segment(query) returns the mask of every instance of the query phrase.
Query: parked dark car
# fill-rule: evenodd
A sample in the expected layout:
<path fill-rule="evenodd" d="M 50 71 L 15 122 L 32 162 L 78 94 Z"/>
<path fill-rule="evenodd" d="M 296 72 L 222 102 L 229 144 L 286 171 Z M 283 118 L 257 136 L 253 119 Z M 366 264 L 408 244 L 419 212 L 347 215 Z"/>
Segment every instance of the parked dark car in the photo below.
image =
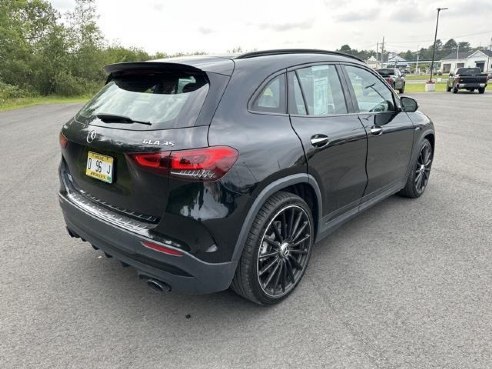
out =
<path fill-rule="evenodd" d="M 450 92 L 457 93 L 461 89 L 465 89 L 472 92 L 477 89 L 480 94 L 484 94 L 487 84 L 488 78 L 487 74 L 481 72 L 480 68 L 458 68 L 455 72 L 449 74 L 449 78 L 447 84 L 447 91 Z"/>
<path fill-rule="evenodd" d="M 250 53 L 235 57 L 204 57 L 115 64 L 105 68 L 109 75 L 107 85 L 62 128 L 60 135 L 61 152 L 59 199 L 69 234 L 91 243 L 93 247 L 136 269 L 153 289 L 197 293 L 211 293 L 232 287 L 238 294 L 259 304 L 277 303 L 291 293 L 300 281 L 308 264 L 314 243 L 322 239 L 344 222 L 383 199 L 396 193 L 413 198 L 421 196 L 428 184 L 435 143 L 433 124 L 418 108 L 416 100 L 396 95 L 378 74 L 354 57 L 334 52 L 315 50 L 276 50 Z"/>
<path fill-rule="evenodd" d="M 401 93 L 404 93 L 405 87 L 405 80 L 404 76 L 400 71 L 398 68 L 384 68 L 382 69 L 378 69 L 376 70 L 388 83 L 393 89 L 397 90 Z"/>

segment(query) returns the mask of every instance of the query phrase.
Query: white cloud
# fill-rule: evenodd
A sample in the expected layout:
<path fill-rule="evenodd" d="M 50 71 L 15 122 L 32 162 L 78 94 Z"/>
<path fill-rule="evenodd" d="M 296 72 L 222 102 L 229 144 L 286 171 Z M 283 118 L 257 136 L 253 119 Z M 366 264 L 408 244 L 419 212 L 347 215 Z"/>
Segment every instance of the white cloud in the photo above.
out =
<path fill-rule="evenodd" d="M 396 51 L 429 46 L 434 34 L 436 7 L 444 4 L 442 0 L 281 0 L 178 0 L 141 0 L 137 2 L 116 0 L 95 0 L 100 17 L 98 23 L 108 40 L 118 40 L 122 45 L 142 47 L 150 52 L 163 51 L 169 53 L 199 51 L 222 53 L 240 45 L 244 49 L 264 49 L 288 47 L 335 49 L 346 43 L 355 48 L 375 49 L 376 45 L 384 36 L 388 47 Z M 446 0 L 445 5 L 451 9 L 441 14 L 439 38 L 445 40 L 463 35 L 474 34 L 463 38 L 475 44 L 488 44 L 492 35 L 490 24 L 492 17 L 492 0 L 465 0 Z M 74 4 L 74 0 L 50 0 L 57 9 L 65 11 Z M 474 11 L 462 11 L 469 8 Z M 489 29 L 490 33 L 481 33 Z"/>

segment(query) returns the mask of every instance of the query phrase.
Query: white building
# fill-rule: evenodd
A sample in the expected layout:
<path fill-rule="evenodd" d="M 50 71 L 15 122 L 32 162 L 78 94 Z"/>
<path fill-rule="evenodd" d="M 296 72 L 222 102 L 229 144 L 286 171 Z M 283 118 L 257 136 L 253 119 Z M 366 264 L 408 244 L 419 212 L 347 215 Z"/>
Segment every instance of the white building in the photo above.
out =
<path fill-rule="evenodd" d="M 398 55 L 398 54 L 389 52 L 388 56 L 388 60 L 384 63 L 386 67 L 388 67 L 407 68 L 409 65 L 407 61 L 403 58 Z"/>
<path fill-rule="evenodd" d="M 380 62 L 373 56 L 371 56 L 367 61 L 366 59 L 366 64 L 370 67 L 374 69 L 379 69 L 380 67 Z"/>
<path fill-rule="evenodd" d="M 484 73 L 492 73 L 492 51 L 488 50 L 474 50 L 476 51 L 462 52 L 457 53 L 455 52 L 451 53 L 441 60 L 441 69 L 440 69 L 443 74 L 452 72 L 459 68 L 465 67 L 467 68 L 478 67 Z"/>

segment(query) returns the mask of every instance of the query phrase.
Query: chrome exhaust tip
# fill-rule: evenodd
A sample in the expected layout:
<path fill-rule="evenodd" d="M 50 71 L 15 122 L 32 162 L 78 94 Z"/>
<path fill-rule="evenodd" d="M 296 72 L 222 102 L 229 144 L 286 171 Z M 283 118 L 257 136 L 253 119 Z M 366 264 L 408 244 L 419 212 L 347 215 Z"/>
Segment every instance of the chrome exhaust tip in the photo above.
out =
<path fill-rule="evenodd" d="M 171 291 L 171 287 L 167 284 L 163 282 L 153 279 L 148 279 L 147 281 L 147 285 L 153 290 L 157 292 L 169 292 Z"/>

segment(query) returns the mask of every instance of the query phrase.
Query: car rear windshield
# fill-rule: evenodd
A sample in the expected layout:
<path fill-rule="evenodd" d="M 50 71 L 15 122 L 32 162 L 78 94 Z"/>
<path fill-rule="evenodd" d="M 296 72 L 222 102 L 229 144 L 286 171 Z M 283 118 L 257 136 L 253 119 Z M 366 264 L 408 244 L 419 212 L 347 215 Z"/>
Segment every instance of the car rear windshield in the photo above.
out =
<path fill-rule="evenodd" d="M 163 71 L 149 72 L 136 71 L 126 73 L 113 77 L 109 83 L 77 114 L 77 121 L 90 122 L 98 116 L 123 117 L 129 122 L 145 122 L 152 129 L 160 129 L 186 127 L 194 125 L 205 99 L 209 89 L 208 79 L 204 73 L 183 71 L 184 72 L 174 71 L 167 72 Z M 111 119 L 105 119 L 105 123 L 111 123 Z M 122 123 L 116 119 L 115 123 Z"/>
<path fill-rule="evenodd" d="M 481 73 L 480 68 L 459 68 L 456 73 L 456 74 L 461 75 L 476 75 Z"/>
<path fill-rule="evenodd" d="M 380 75 L 384 77 L 393 75 L 395 74 L 393 69 L 378 69 L 377 71 Z"/>

